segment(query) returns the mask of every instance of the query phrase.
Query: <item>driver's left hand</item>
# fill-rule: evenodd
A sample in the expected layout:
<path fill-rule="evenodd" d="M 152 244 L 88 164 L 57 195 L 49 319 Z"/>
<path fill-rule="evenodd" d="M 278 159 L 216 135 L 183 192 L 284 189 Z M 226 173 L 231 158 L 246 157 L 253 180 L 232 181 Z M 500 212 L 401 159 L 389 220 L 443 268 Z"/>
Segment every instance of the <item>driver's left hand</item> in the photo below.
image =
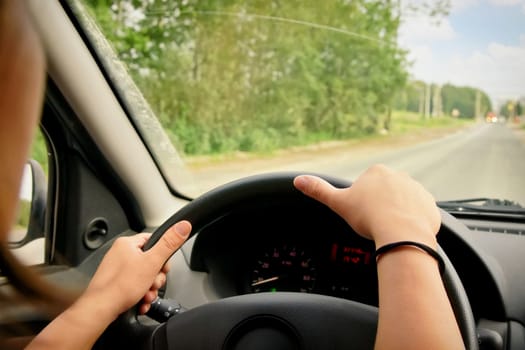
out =
<path fill-rule="evenodd" d="M 169 258 L 185 241 L 191 230 L 191 224 L 187 221 L 181 221 L 169 228 L 162 237 L 152 248 L 145 252 L 141 249 L 149 238 L 151 234 L 143 233 L 132 236 L 118 238 L 103 259 L 88 287 L 80 298 L 92 298 L 95 303 L 107 303 L 108 309 L 114 312 L 115 317 L 135 305 L 142 299 L 139 311 L 142 315 L 149 310 L 151 302 L 156 299 L 159 288 L 165 283 L 169 267 L 166 262 Z"/>

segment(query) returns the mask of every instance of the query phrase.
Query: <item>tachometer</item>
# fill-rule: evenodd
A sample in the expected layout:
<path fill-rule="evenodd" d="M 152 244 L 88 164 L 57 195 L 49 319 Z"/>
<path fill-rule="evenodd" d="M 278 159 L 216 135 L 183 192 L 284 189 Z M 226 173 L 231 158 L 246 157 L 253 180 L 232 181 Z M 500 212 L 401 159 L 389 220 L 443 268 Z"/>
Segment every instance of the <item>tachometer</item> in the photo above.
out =
<path fill-rule="evenodd" d="M 251 274 L 250 287 L 252 292 L 256 293 L 260 292 L 283 291 L 303 292 L 307 293 L 313 290 L 316 280 L 316 268 L 312 257 L 304 249 L 294 245 L 285 245 L 276 247 L 272 247 L 263 252 L 257 259 Z"/>

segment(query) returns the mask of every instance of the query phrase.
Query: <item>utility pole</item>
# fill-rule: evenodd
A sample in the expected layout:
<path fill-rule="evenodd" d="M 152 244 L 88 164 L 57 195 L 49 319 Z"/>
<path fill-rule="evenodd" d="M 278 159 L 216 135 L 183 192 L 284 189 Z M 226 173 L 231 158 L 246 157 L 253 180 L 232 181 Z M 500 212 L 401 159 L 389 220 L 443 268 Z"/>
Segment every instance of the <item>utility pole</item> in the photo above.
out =
<path fill-rule="evenodd" d="M 425 84 L 425 91 L 424 110 L 424 117 L 425 119 L 430 117 L 431 101 L 431 84 Z"/>
<path fill-rule="evenodd" d="M 418 86 L 419 97 L 418 104 L 418 114 L 422 117 L 424 118 L 424 109 L 425 91 L 425 87 L 424 85 L 422 86 Z"/>
<path fill-rule="evenodd" d="M 481 95 L 480 90 L 477 89 L 476 91 L 475 104 L 475 116 L 473 116 L 477 119 L 479 119 L 482 117 L 481 114 Z"/>
<path fill-rule="evenodd" d="M 441 92 L 441 86 L 439 85 L 435 85 L 434 87 L 434 91 L 432 99 L 432 116 L 437 117 L 439 117 L 443 115 L 442 99 Z"/>

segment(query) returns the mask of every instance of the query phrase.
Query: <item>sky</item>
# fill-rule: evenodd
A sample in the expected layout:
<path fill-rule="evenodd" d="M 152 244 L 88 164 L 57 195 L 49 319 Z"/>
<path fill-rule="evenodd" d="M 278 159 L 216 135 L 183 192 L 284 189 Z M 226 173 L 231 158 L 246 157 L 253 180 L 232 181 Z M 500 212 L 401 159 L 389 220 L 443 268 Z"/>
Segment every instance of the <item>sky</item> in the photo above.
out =
<path fill-rule="evenodd" d="M 427 82 L 440 84 L 449 83 L 459 86 L 469 86 L 479 88 L 488 94 L 496 108 L 505 101 L 525 98 L 525 0 L 451 0 L 452 6 L 449 16 L 434 24 L 429 19 L 412 15 L 404 17 L 399 40 L 400 45 L 409 50 L 409 59 L 413 62 L 410 69 L 413 78 Z"/>

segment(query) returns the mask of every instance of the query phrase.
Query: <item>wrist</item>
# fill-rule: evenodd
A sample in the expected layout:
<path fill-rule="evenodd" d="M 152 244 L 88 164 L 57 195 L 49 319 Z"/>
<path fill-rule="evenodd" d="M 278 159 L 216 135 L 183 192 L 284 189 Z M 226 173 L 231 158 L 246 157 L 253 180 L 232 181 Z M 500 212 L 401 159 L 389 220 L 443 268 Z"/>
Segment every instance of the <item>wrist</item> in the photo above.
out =
<path fill-rule="evenodd" d="M 375 256 L 376 264 L 383 255 L 392 252 L 400 248 L 405 248 L 409 247 L 416 248 L 426 253 L 430 256 L 434 258 L 438 264 L 441 275 L 443 274 L 445 267 L 445 263 L 443 259 L 435 249 L 428 246 L 419 242 L 409 241 L 400 241 L 392 243 L 381 246 L 376 249 Z"/>
<path fill-rule="evenodd" d="M 424 244 L 434 249 L 437 249 L 437 240 L 436 235 L 438 230 L 433 228 L 427 221 L 410 218 L 403 218 L 405 219 L 391 220 L 383 223 L 379 222 L 378 223 L 371 233 L 377 249 L 378 248 L 393 243 L 401 241 L 412 241 Z"/>

